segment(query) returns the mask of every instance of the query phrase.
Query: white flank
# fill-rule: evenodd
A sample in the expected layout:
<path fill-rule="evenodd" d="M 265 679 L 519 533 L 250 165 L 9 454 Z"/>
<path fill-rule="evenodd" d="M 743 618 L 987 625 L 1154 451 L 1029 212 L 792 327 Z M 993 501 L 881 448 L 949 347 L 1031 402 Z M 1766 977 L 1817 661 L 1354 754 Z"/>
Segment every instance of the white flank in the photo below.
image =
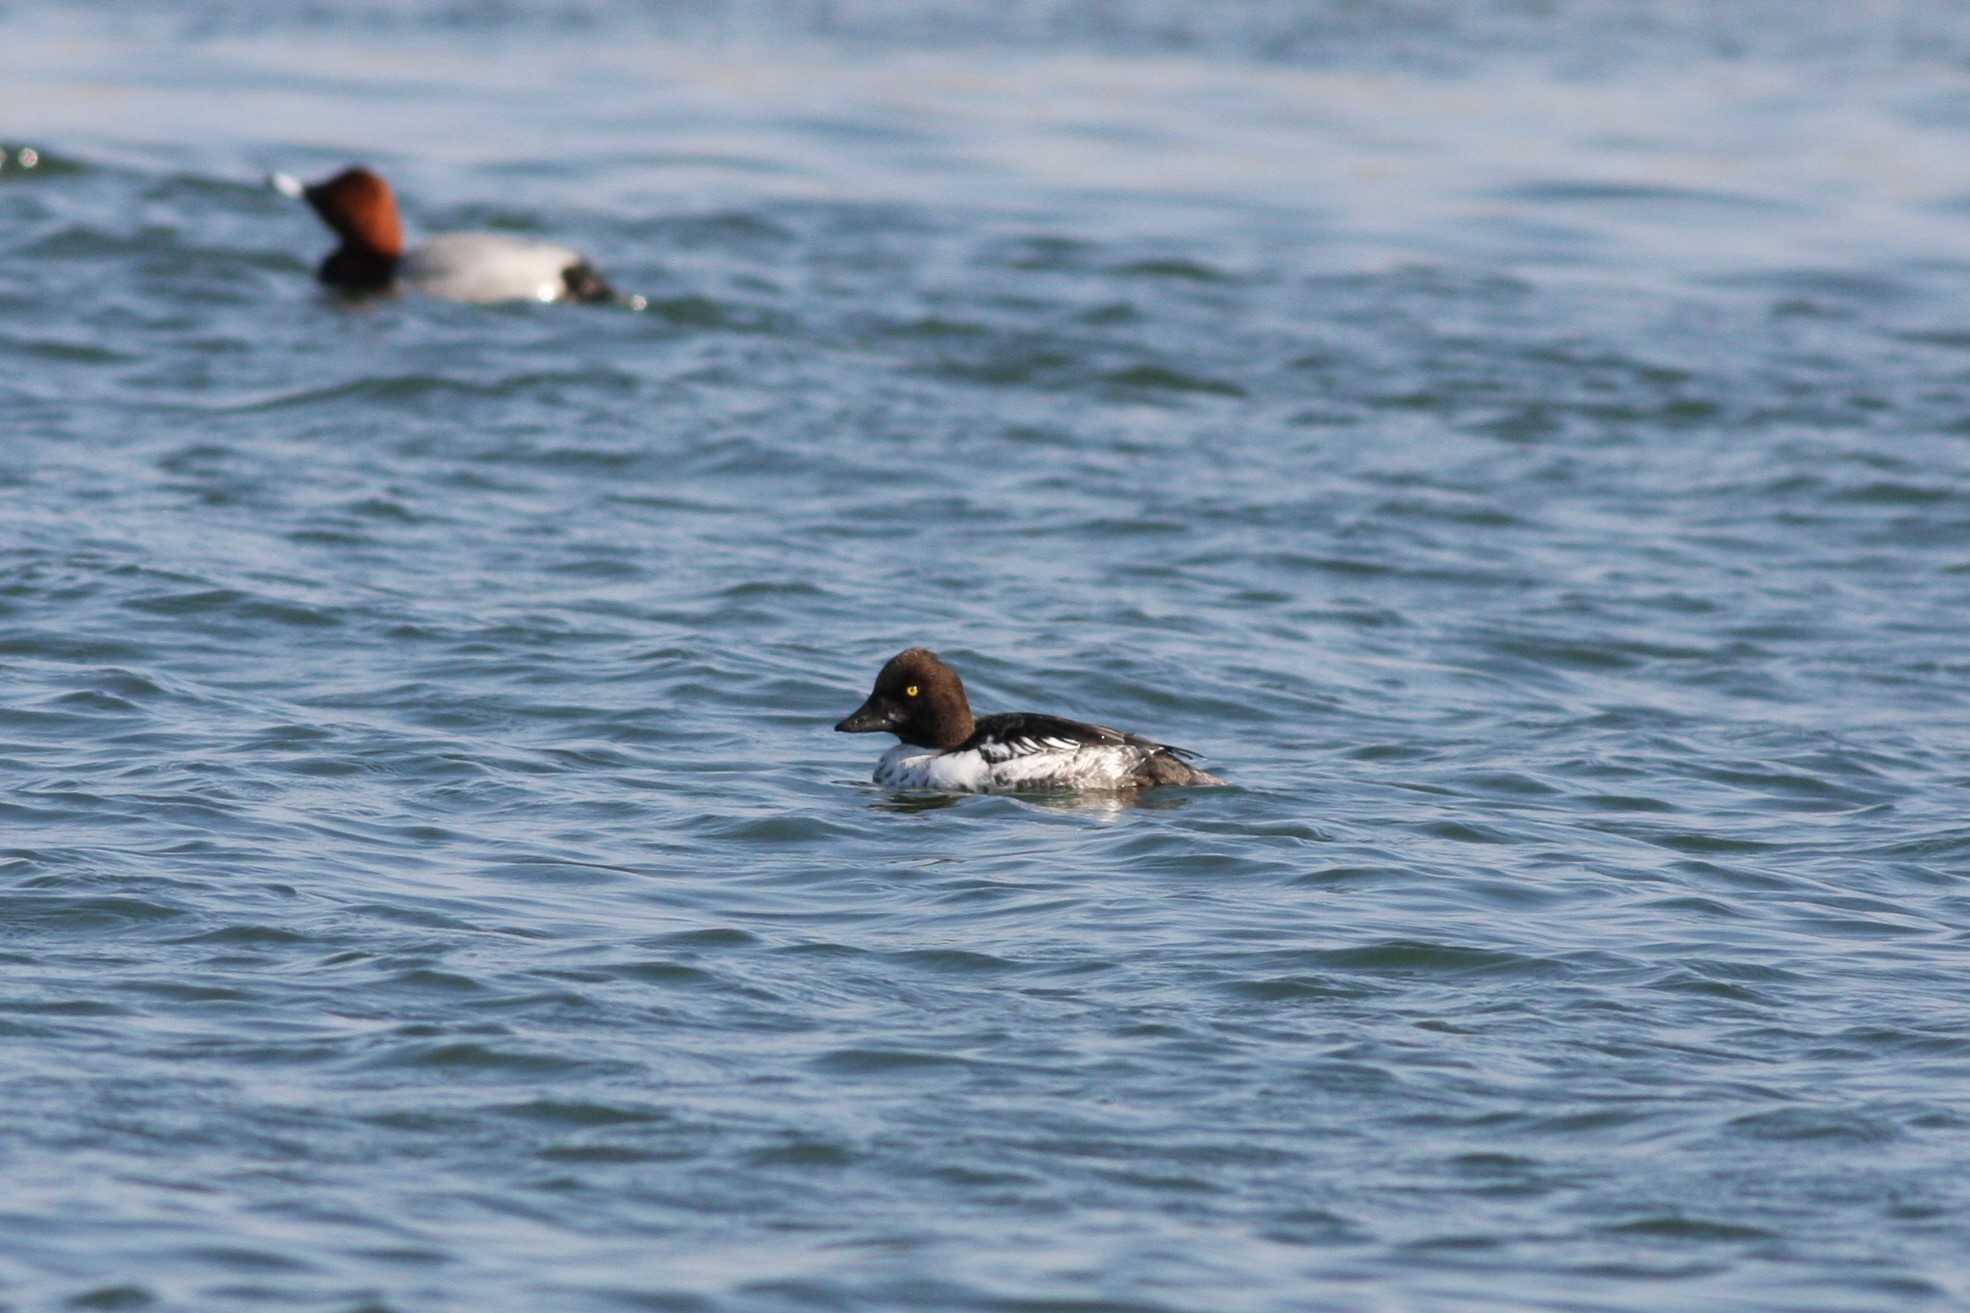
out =
<path fill-rule="evenodd" d="M 1128 746 L 1071 744 L 1049 739 L 1048 744 L 1005 756 L 997 744 L 987 749 L 945 752 L 900 743 L 882 755 L 873 777 L 876 783 L 888 788 L 945 792 L 1001 792 L 1117 789 L 1135 786 L 1134 773 L 1144 757 L 1142 750 Z"/>
<path fill-rule="evenodd" d="M 429 295 L 457 301 L 486 302 L 517 300 L 555 301 L 566 295 L 564 271 L 582 260 L 578 253 L 569 248 L 492 233 L 465 232 L 435 235 L 407 252 L 397 271 L 402 284 Z"/>

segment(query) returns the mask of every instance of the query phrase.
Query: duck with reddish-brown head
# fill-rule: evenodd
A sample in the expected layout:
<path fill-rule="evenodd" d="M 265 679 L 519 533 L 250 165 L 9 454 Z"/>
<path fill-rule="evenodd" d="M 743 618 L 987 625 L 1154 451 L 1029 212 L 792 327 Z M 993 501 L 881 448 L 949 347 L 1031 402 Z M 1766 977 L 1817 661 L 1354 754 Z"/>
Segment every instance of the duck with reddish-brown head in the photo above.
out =
<path fill-rule="evenodd" d="M 353 166 L 299 191 L 340 242 L 321 264 L 317 273 L 324 284 L 350 294 L 378 293 L 406 288 L 441 298 L 466 302 L 533 301 L 606 301 L 619 299 L 587 260 L 571 248 L 496 233 L 470 232 L 438 234 L 406 249 L 401 220 L 393 192 L 384 178 L 366 167 Z"/>

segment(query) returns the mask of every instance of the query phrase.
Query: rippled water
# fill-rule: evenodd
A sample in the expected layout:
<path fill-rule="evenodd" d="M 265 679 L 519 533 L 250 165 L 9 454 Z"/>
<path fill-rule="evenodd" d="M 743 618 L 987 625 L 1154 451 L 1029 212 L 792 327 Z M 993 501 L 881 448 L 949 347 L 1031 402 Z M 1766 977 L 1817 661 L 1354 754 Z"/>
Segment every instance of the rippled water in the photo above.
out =
<path fill-rule="evenodd" d="M 1968 1303 L 1970 657 L 1970 22 L 1939 6 L 1615 6 L 954 6 L 890 5 L 568 6 L 0 10 L 0 973 L 0 1307 L 219 1310 L 1064 1310 L 1952 1308 Z M 1236 787 L 1121 801 L 888 798 L 867 782 L 881 742 L 829 733 L 894 649 L 921 641 L 957 664 L 981 706 L 1097 717 L 1199 749 Z M 649 310 L 335 303 L 309 281 L 325 234 L 262 180 L 270 168 L 314 176 L 359 157 L 393 176 L 416 229 L 487 226 L 577 243 Z"/>

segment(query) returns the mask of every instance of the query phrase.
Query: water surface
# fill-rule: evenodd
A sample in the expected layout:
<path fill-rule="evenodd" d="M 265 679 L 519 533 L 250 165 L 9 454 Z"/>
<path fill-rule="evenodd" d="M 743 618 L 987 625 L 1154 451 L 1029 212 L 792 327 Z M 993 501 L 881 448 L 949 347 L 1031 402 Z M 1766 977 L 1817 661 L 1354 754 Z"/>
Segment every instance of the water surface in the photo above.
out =
<path fill-rule="evenodd" d="M 1970 608 L 1970 23 L 1928 9 L 1469 5 L 1420 15 L 1332 7 L 722 6 L 682 15 L 596 2 L 529 14 L 428 5 L 273 12 L 211 0 L 194 8 L 0 10 L 0 1098 L 0 1305 L 8 1308 L 753 1310 L 1840 1309 L 1962 1306 L 1970 1036 L 1963 617 Z M 867 783 L 879 742 L 829 733 L 892 651 L 916 642 L 957 664 L 981 707 L 1080 714 L 1196 747 L 1235 787 L 1122 800 L 889 798 Z M 361 157 L 393 177 L 416 230 L 484 226 L 579 244 L 648 310 L 334 302 L 310 282 L 326 236 L 264 174 L 319 175 Z"/>

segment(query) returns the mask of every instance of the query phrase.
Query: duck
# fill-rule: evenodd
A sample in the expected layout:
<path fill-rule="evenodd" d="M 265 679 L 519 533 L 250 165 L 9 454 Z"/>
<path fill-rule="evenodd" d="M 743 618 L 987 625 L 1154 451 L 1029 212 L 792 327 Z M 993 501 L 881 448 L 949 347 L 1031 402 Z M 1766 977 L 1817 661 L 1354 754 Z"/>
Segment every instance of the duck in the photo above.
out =
<path fill-rule="evenodd" d="M 440 233 L 406 249 L 397 203 L 388 182 L 366 166 L 354 165 L 306 187 L 280 174 L 273 179 L 277 189 L 302 196 L 339 239 L 339 245 L 318 265 L 317 276 L 325 285 L 348 294 L 380 293 L 407 288 L 442 299 L 481 303 L 519 300 L 597 302 L 620 299 L 585 256 L 565 246 L 489 232 Z"/>
<path fill-rule="evenodd" d="M 1121 791 L 1160 786 L 1223 786 L 1227 781 L 1190 763 L 1195 753 L 1110 727 L 1047 714 L 1016 712 L 974 716 L 960 675 L 929 649 L 913 646 L 885 662 L 866 701 L 834 727 L 844 733 L 889 732 L 901 741 L 881 756 L 872 777 L 877 785 L 896 790 L 965 793 Z"/>

